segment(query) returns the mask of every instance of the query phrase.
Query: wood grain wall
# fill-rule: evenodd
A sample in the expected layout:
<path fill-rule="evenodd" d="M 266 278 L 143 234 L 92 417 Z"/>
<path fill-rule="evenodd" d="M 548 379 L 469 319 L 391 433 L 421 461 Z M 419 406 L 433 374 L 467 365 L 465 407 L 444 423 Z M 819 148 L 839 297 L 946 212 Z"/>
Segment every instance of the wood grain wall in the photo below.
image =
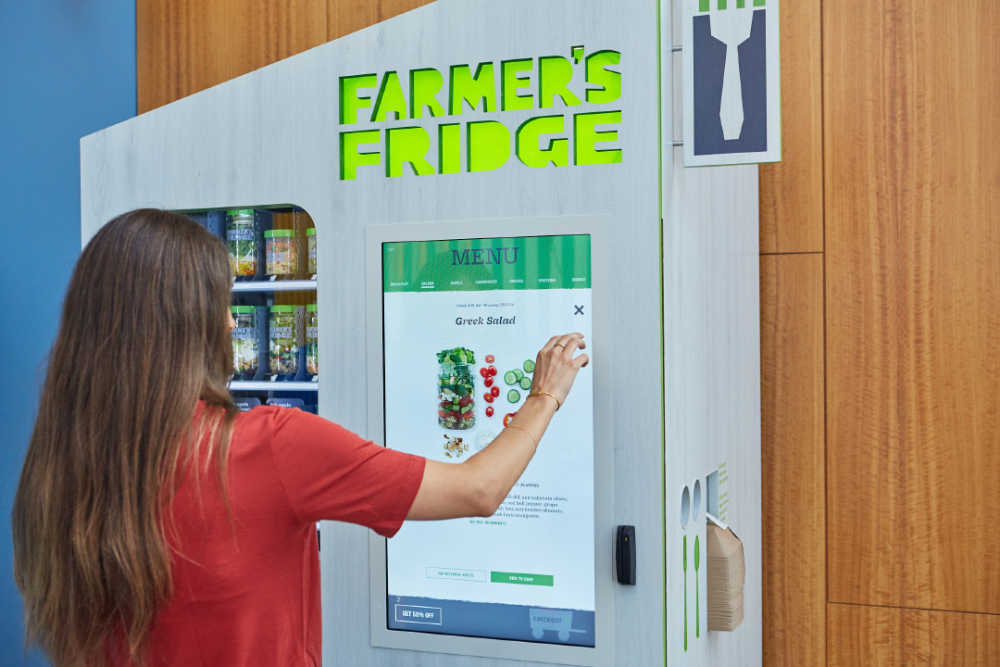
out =
<path fill-rule="evenodd" d="M 429 0 L 188 0 L 136 0 L 138 112 L 142 113 L 362 28 L 425 4 Z"/>
<path fill-rule="evenodd" d="M 944 3 L 922 0 L 787 0 L 781 4 L 784 161 L 760 168 L 763 465 L 764 483 L 764 652 L 766 665 L 998 665 L 1000 658 L 1000 535 L 987 523 L 1000 504 L 1000 192 L 1000 163 L 991 136 L 1000 123 L 1000 6 L 991 0 Z M 143 112 L 420 5 L 429 0 L 288 0 L 257 4 L 246 0 L 137 0 L 138 109 Z"/>
<path fill-rule="evenodd" d="M 1000 161 L 993 138 L 1000 124 L 1000 6 L 993 0 L 967 0 L 959 11 L 933 2 L 912 3 L 912 11 L 890 11 L 892 3 L 851 0 L 825 12 L 826 169 L 828 309 L 827 344 L 830 601 L 1000 614 L 1000 531 L 989 528 L 1000 502 L 1000 196 Z"/>

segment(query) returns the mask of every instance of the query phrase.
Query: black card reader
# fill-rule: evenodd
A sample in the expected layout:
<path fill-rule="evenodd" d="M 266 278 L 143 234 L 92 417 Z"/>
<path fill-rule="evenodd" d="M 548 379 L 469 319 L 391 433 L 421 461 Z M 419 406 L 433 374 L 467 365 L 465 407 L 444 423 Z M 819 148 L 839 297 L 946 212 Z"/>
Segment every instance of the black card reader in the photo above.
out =
<path fill-rule="evenodd" d="M 636 556 L 635 527 L 631 525 L 621 525 L 617 527 L 615 548 L 617 577 L 618 583 L 626 585 L 636 585 Z"/>

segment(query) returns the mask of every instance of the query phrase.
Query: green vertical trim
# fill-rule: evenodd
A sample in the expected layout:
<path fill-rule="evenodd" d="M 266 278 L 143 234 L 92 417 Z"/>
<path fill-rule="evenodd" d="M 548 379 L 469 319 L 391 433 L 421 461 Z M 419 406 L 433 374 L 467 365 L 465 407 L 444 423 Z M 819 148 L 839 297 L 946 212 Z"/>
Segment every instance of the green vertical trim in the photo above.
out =
<path fill-rule="evenodd" d="M 710 11 L 710 0 L 700 0 L 699 5 L 699 12 L 706 12 Z"/>
<path fill-rule="evenodd" d="M 753 6 L 757 7 L 761 7 L 765 6 L 765 0 L 754 0 Z"/>
<path fill-rule="evenodd" d="M 725 10 L 728 8 L 727 4 L 727 0 L 718 0 L 718 9 L 721 10 Z"/>
<path fill-rule="evenodd" d="M 736 7 L 739 8 L 745 8 L 745 0 L 736 0 Z"/>
<path fill-rule="evenodd" d="M 658 181 L 657 185 L 658 203 L 658 218 L 659 290 L 660 294 L 659 309 L 659 325 L 660 387 L 659 408 L 661 415 L 660 431 L 661 519 L 661 559 L 663 626 L 662 630 L 663 642 L 663 667 L 667 667 L 668 645 L 667 618 L 668 609 L 667 576 L 666 505 L 665 434 L 665 375 L 664 344 L 665 340 L 664 325 L 664 299 L 663 282 L 664 278 L 663 231 L 663 164 L 664 158 L 663 141 L 663 84 L 662 80 L 663 52 L 662 48 L 663 32 L 661 0 L 657 0 L 657 111 Z M 707 11 L 709 0 L 701 0 L 702 11 Z"/>

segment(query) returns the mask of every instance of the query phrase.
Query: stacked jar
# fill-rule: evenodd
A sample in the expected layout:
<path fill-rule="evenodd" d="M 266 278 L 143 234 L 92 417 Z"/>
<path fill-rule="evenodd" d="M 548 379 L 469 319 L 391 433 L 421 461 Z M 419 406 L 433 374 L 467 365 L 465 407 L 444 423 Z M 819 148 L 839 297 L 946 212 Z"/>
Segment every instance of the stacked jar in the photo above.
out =
<path fill-rule="evenodd" d="M 257 376 L 258 368 L 258 348 L 256 334 L 256 309 L 252 306 L 232 306 L 231 311 L 236 324 L 232 332 L 234 372 L 233 380 L 253 380 Z"/>
<path fill-rule="evenodd" d="M 299 254 L 299 242 L 292 229 L 272 229 L 264 233 L 266 252 L 266 274 L 272 278 L 287 279 L 294 278 L 298 274 Z"/>
<path fill-rule="evenodd" d="M 308 275 L 316 275 L 317 271 L 316 265 L 317 249 L 316 230 L 314 226 L 306 229 L 308 256 Z"/>
<path fill-rule="evenodd" d="M 234 275 L 238 278 L 251 278 L 256 275 L 258 259 L 257 238 L 257 228 L 253 209 L 234 209 L 227 211 L 226 237 L 231 265 Z"/>
<path fill-rule="evenodd" d="M 306 373 L 314 377 L 318 376 L 318 313 L 317 304 L 307 304 L 306 309 L 305 362 L 306 366 Z"/>
<path fill-rule="evenodd" d="M 289 380 L 298 374 L 298 327 L 295 306 L 287 305 L 272 305 L 270 309 L 269 336 L 269 355 L 270 373 Z"/>

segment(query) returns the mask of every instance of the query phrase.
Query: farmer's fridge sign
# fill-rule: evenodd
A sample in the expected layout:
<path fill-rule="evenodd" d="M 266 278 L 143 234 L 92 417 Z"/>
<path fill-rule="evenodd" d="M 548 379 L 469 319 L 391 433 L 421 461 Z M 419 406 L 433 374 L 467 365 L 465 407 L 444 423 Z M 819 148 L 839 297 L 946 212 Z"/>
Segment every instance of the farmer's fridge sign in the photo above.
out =
<path fill-rule="evenodd" d="M 582 46 L 572 46 L 568 56 L 554 55 L 451 65 L 447 68 L 422 68 L 345 76 L 339 78 L 340 180 L 353 180 L 368 170 L 393 177 L 492 171 L 514 160 L 533 168 L 578 166 L 620 163 L 623 157 L 618 135 L 622 117 L 619 104 L 622 93 L 621 52 L 613 50 L 588 51 Z M 536 112 L 525 120 L 525 111 Z M 442 119 L 428 124 L 429 118 Z"/>

